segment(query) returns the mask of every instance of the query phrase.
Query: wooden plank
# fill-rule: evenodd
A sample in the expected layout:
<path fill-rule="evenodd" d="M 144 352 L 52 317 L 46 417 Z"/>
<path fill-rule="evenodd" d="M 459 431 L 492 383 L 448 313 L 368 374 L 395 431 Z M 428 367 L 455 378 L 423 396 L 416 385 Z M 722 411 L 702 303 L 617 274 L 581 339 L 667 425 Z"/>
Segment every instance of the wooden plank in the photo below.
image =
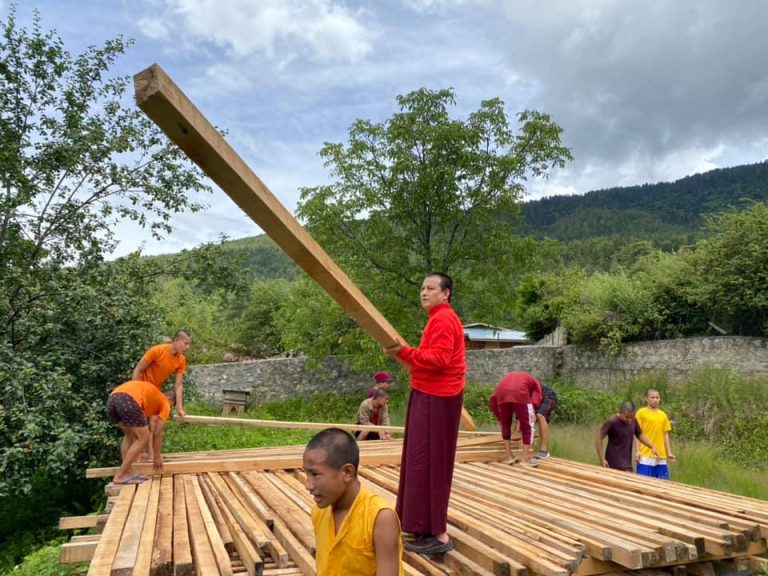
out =
<path fill-rule="evenodd" d="M 164 474 L 183 474 L 211 472 L 236 472 L 270 470 L 281 470 L 299 468 L 303 467 L 303 459 L 299 456 L 289 455 L 287 456 L 277 456 L 266 459 L 254 459 L 250 458 L 236 459 L 206 459 L 193 461 L 171 462 L 164 463 Z M 456 456 L 456 462 L 482 462 L 501 461 L 505 455 L 503 449 L 499 448 L 481 449 L 470 451 L 457 451 Z M 400 450 L 387 453 L 372 454 L 360 453 L 361 466 L 399 465 L 401 458 Z M 93 468 L 86 471 L 86 478 L 98 478 L 113 475 L 117 468 L 112 466 L 105 468 Z M 139 473 L 151 473 L 151 464 L 134 464 L 134 468 Z"/>
<path fill-rule="evenodd" d="M 155 477 L 151 482 L 150 492 L 146 508 L 146 513 L 133 572 L 133 576 L 149 576 L 151 571 L 153 547 L 158 520 L 158 511 L 162 479 L 161 477 Z"/>
<path fill-rule="evenodd" d="M 686 567 L 687 571 L 694 576 L 716 576 L 714 566 L 712 562 L 700 562 L 696 563 L 687 564 Z"/>
<path fill-rule="evenodd" d="M 60 552 L 59 562 L 63 564 L 77 563 L 90 561 L 93 557 L 99 541 L 75 541 L 62 544 Z"/>
<path fill-rule="evenodd" d="M 217 531 L 226 550 L 230 554 L 235 551 L 233 539 L 228 526 L 224 519 L 219 506 L 210 488 L 205 475 L 201 475 L 198 479 L 199 485 L 207 504 L 209 510 L 213 518 Z"/>
<path fill-rule="evenodd" d="M 124 485 L 120 493 L 117 497 L 93 556 L 88 572 L 88 576 L 109 576 L 113 561 L 118 549 L 125 524 L 128 517 L 136 489 L 136 485 Z"/>
<path fill-rule="evenodd" d="M 431 561 L 427 558 L 417 554 L 409 552 L 404 552 L 403 557 L 404 568 L 408 567 L 412 567 L 414 573 L 429 576 L 443 576 L 453 574 L 452 570 L 446 567 L 437 564 Z"/>
<path fill-rule="evenodd" d="M 281 518 L 274 518 L 273 532 L 279 541 L 299 568 L 304 576 L 316 576 L 316 563 L 312 554 L 302 545 L 283 521 Z"/>
<path fill-rule="evenodd" d="M 699 524 L 694 527 L 692 523 L 680 521 L 671 512 L 644 502 L 642 507 L 644 514 L 639 516 L 635 513 L 639 505 L 637 503 L 625 504 L 621 494 L 615 491 L 593 492 L 591 486 L 587 486 L 583 483 L 570 482 L 562 478 L 555 482 L 548 477 L 546 472 L 533 471 L 524 473 L 494 465 L 493 468 L 504 472 L 509 479 L 525 479 L 525 483 L 533 489 L 542 490 L 550 494 L 557 494 L 565 485 L 573 498 L 597 511 L 603 511 L 602 518 L 611 518 L 617 515 L 625 514 L 632 520 L 624 523 L 627 527 L 637 525 L 672 538 L 678 539 L 693 545 L 698 555 L 709 549 L 713 554 L 717 549 L 722 553 L 726 552 L 731 533 Z M 483 470 L 474 465 L 468 467 L 473 470 Z M 688 550 L 681 550 L 680 553 L 688 554 Z"/>
<path fill-rule="evenodd" d="M 490 525 L 483 524 L 465 514 L 457 511 L 455 506 L 450 506 L 448 513 L 448 521 L 458 528 L 524 565 L 530 570 L 544 576 L 569 576 L 570 570 L 563 566 L 559 565 L 540 555 L 538 550 L 534 549 L 519 539 Z M 361 475 L 393 492 L 397 491 L 397 483 L 395 479 L 387 477 L 384 470 L 364 468 L 359 471 Z"/>
<path fill-rule="evenodd" d="M 437 557 L 437 561 L 442 564 L 453 570 L 455 574 L 459 575 L 486 576 L 495 576 L 493 572 L 489 571 L 461 553 L 454 549 Z"/>
<path fill-rule="evenodd" d="M 174 576 L 191 576 L 195 568 L 193 561 L 189 527 L 187 506 L 183 476 L 179 475 L 173 477 L 173 484 L 174 488 L 173 495 L 173 570 Z"/>
<path fill-rule="evenodd" d="M 207 478 L 213 491 L 237 521 L 239 525 L 248 536 L 261 550 L 268 546 L 270 539 L 270 531 L 264 522 L 260 519 L 235 495 L 233 491 L 223 478 L 217 474 L 209 474 Z"/>
<path fill-rule="evenodd" d="M 527 570 L 522 564 L 505 556 L 495 549 L 470 535 L 451 526 L 448 531 L 457 551 L 467 557 L 475 563 L 497 576 L 526 576 Z M 396 495 L 368 479 L 361 476 L 362 483 L 365 488 L 381 496 L 394 508 Z M 293 474 L 297 481 L 303 485 L 306 481 L 306 474 L 301 470 L 294 470 Z"/>
<path fill-rule="evenodd" d="M 317 422 L 285 421 L 257 419 L 234 417 L 223 417 L 188 415 L 183 417 L 176 414 L 174 420 L 181 423 L 221 426 L 230 426 L 283 429 L 323 430 L 330 427 L 335 427 L 349 432 L 362 431 L 377 432 L 404 433 L 405 428 L 401 426 L 367 425 L 332 422 L 327 423 Z M 462 438 L 472 437 L 476 436 L 490 442 L 498 441 L 499 436 L 497 431 L 462 431 Z"/>
<path fill-rule="evenodd" d="M 232 569 L 229 554 L 217 529 L 216 523 L 206 501 L 199 483 L 197 476 L 188 476 L 185 480 L 186 484 L 184 489 L 189 489 L 191 484 L 195 496 L 204 527 L 207 533 L 208 539 L 220 576 L 232 576 Z"/>
<path fill-rule="evenodd" d="M 235 548 L 242 563 L 244 570 L 251 576 L 262 576 L 264 568 L 264 563 L 262 558 L 228 507 L 221 499 L 216 490 L 211 485 L 209 488 L 211 496 L 218 506 L 222 518 L 228 527 Z M 207 477 L 205 482 L 208 483 Z"/>
<path fill-rule="evenodd" d="M 306 549 L 314 551 L 315 537 L 310 515 L 298 507 L 261 474 L 245 474 L 244 477 L 260 497 L 286 525 Z M 273 519 L 276 523 L 277 516 Z"/>
<path fill-rule="evenodd" d="M 100 534 L 83 534 L 81 535 L 75 535 L 71 537 L 70 542 L 98 542 L 101 536 Z"/>
<path fill-rule="evenodd" d="M 253 172 L 221 135 L 159 66 L 155 64 L 133 76 L 137 105 L 255 222 L 366 331 L 382 346 L 389 347 L 404 341 L 397 331 Z M 471 416 L 462 408 L 462 425 L 469 430 L 476 429 Z"/>
<path fill-rule="evenodd" d="M 729 559 L 722 559 L 715 562 L 715 564 L 721 568 L 721 570 L 727 573 L 733 573 L 735 572 L 745 574 L 750 574 L 751 568 L 749 557 L 742 556 Z"/>
<path fill-rule="evenodd" d="M 132 576 L 144 524 L 152 481 L 146 481 L 138 485 L 124 529 L 120 544 L 112 565 L 111 576 Z"/>
<path fill-rule="evenodd" d="M 100 521 L 106 521 L 109 515 L 107 514 L 99 514 L 95 515 L 77 516 L 62 517 L 59 521 L 59 529 L 66 530 L 72 529 L 95 528 Z"/>
<path fill-rule="evenodd" d="M 174 491 L 174 482 L 172 476 L 163 476 L 160 483 L 160 488 L 156 526 L 152 548 L 150 572 L 151 576 L 171 576 L 172 572 L 173 561 Z"/>
<path fill-rule="evenodd" d="M 183 479 L 189 528 L 189 535 L 196 576 L 216 576 L 219 572 L 217 563 L 201 512 L 192 480 L 194 476 L 184 474 Z M 231 568 L 227 571 L 227 576 L 231 576 Z M 223 550 L 223 543 L 220 548 Z"/>
<path fill-rule="evenodd" d="M 273 523 L 273 511 L 253 492 L 248 483 L 244 481 L 242 475 L 230 473 L 222 476 L 225 481 L 240 498 L 245 505 L 250 508 L 261 521 L 271 530 Z"/>

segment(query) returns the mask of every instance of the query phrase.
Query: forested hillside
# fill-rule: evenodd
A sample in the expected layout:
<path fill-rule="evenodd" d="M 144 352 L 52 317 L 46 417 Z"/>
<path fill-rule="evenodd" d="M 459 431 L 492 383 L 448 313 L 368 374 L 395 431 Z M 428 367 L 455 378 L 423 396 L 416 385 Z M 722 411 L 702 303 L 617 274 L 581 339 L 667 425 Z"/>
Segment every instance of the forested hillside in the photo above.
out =
<path fill-rule="evenodd" d="M 577 196 L 558 196 L 525 203 L 522 208 L 524 234 L 540 238 L 549 237 L 565 242 L 612 235 L 640 238 L 660 238 L 695 232 L 703 225 L 703 215 L 721 212 L 728 209 L 745 207 L 751 201 L 768 201 L 768 162 L 715 170 L 687 177 L 674 182 L 600 190 Z"/>
<path fill-rule="evenodd" d="M 557 252 L 559 262 L 578 265 L 590 270 L 607 270 L 615 264 L 627 264 L 650 249 L 674 250 L 683 245 L 689 245 L 702 235 L 705 216 L 733 208 L 743 208 L 752 201 L 768 201 L 768 162 L 721 169 L 687 177 L 674 182 L 600 190 L 577 196 L 558 196 L 525 203 L 522 207 L 521 234 L 538 238 L 550 238 L 560 241 Z M 223 248 L 238 257 L 249 280 L 296 279 L 299 268 L 267 237 L 263 235 L 225 242 Z"/>

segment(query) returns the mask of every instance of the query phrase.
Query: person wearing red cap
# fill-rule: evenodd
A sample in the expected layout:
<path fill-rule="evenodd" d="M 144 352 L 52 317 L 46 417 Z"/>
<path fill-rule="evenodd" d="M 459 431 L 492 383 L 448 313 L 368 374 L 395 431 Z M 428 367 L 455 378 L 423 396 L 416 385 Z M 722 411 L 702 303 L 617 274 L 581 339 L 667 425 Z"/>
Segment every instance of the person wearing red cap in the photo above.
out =
<path fill-rule="evenodd" d="M 379 371 L 374 376 L 375 385 L 368 389 L 366 398 L 373 398 L 373 397 L 379 389 L 387 392 L 393 382 L 393 378 L 390 372 L 384 371 Z"/>

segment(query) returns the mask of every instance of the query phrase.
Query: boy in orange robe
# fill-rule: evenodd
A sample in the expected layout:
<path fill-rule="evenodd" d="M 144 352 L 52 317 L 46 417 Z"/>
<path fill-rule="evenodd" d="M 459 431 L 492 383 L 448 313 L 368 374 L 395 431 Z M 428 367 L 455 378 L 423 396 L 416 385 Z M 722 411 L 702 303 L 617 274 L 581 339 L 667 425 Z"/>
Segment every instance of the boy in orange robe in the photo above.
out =
<path fill-rule="evenodd" d="M 166 396 L 154 385 L 143 381 L 129 381 L 115 388 L 110 395 L 107 404 L 108 419 L 117 425 L 124 434 L 121 446 L 122 464 L 113 478 L 115 484 L 137 484 L 143 482 L 148 477 L 131 473 L 133 464 L 144 450 L 151 436 L 154 456 L 153 469 L 155 473 L 162 473 L 163 462 L 161 451 L 163 427 L 170 414 L 170 404 Z M 150 432 L 150 421 L 154 432 Z"/>

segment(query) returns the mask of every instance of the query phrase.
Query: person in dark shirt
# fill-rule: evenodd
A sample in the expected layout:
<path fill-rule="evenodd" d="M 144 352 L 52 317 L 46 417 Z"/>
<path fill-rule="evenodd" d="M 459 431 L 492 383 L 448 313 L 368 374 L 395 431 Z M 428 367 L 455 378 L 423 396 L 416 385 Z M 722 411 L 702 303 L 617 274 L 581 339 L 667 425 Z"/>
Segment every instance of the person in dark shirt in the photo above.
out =
<path fill-rule="evenodd" d="M 633 438 L 637 438 L 639 442 L 650 448 L 652 452 L 658 459 L 658 453 L 656 449 L 643 433 L 635 417 L 636 407 L 632 401 L 626 401 L 620 407 L 619 412 L 607 420 L 603 425 L 596 438 L 596 448 L 599 460 L 602 466 L 624 471 L 632 472 L 632 460 Z M 606 436 L 608 437 L 607 446 L 603 452 L 603 443 Z"/>
<path fill-rule="evenodd" d="M 556 408 L 558 399 L 555 390 L 542 383 L 542 399 L 541 403 L 536 409 L 536 419 L 539 427 L 540 445 L 536 455 L 538 459 L 548 458 L 550 454 L 548 449 L 549 441 L 549 422 L 551 415 Z"/>

